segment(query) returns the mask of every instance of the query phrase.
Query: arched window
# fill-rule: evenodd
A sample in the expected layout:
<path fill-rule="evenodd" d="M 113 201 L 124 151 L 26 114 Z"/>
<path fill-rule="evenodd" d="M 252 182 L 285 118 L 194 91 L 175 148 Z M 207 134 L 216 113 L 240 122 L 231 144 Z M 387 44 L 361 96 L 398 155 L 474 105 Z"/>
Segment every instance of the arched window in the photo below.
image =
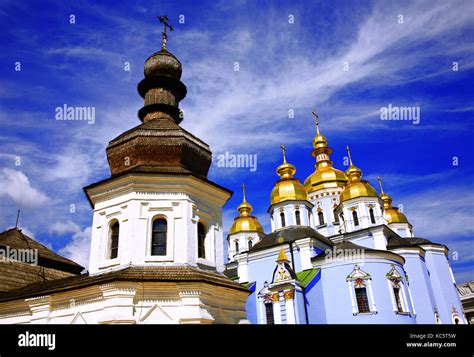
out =
<path fill-rule="evenodd" d="M 318 211 L 318 215 L 319 225 L 323 225 L 324 223 L 324 216 L 322 211 Z"/>
<path fill-rule="evenodd" d="M 373 295 L 371 283 L 371 276 L 366 272 L 361 270 L 359 266 L 355 265 L 353 270 L 347 277 L 348 286 L 352 304 L 352 311 L 354 316 L 363 313 L 376 313 L 376 308 L 375 303 L 373 299 Z"/>
<path fill-rule="evenodd" d="M 396 286 L 393 286 L 393 290 L 395 299 L 396 307 L 398 312 L 403 312 L 403 307 L 400 294 L 400 287 Z"/>
<path fill-rule="evenodd" d="M 151 254 L 153 255 L 160 256 L 166 255 L 167 231 L 167 223 L 166 219 L 162 218 L 158 218 L 153 221 Z"/>
<path fill-rule="evenodd" d="M 235 249 L 237 255 L 239 252 L 239 243 L 237 239 L 235 242 Z"/>
<path fill-rule="evenodd" d="M 110 246 L 109 253 L 110 251 L 109 258 L 112 259 L 117 258 L 118 254 L 119 236 L 119 221 L 115 221 L 111 224 L 110 229 L 110 234 L 109 241 Z"/>
<path fill-rule="evenodd" d="M 249 251 L 253 246 L 253 243 L 251 239 L 249 239 L 248 242 L 248 247 Z"/>
<path fill-rule="evenodd" d="M 296 210 L 295 213 L 296 221 L 296 225 L 301 225 L 300 211 L 298 210 Z"/>
<path fill-rule="evenodd" d="M 376 223 L 374 213 L 374 211 L 372 207 L 369 208 L 369 213 L 372 225 L 373 224 L 375 224 Z"/>
<path fill-rule="evenodd" d="M 204 223 L 199 222 L 198 225 L 198 258 L 205 258 L 205 239 L 206 235 L 205 228 L 203 224 Z"/>
<path fill-rule="evenodd" d="M 359 313 L 366 313 L 370 312 L 369 304 L 367 295 L 367 291 L 365 286 L 360 286 L 355 288 L 355 296 Z"/>
<path fill-rule="evenodd" d="M 334 223 L 339 223 L 339 217 L 336 211 L 336 209 L 333 210 L 334 219 Z"/>
<path fill-rule="evenodd" d="M 284 212 L 281 212 L 280 215 L 281 223 L 281 227 L 285 227 L 286 225 L 285 219 L 285 215 Z"/>
<path fill-rule="evenodd" d="M 353 210 L 352 213 L 354 224 L 356 226 L 360 225 L 359 224 L 359 220 L 358 218 L 357 211 L 355 210 Z"/>

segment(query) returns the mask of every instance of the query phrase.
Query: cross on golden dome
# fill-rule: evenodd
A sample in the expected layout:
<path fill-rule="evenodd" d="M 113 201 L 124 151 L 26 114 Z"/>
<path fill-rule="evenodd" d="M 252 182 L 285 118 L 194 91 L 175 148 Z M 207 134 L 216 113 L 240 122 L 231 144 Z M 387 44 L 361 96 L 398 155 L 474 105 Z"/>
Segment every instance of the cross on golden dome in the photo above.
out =
<path fill-rule="evenodd" d="M 384 194 L 383 186 L 382 185 L 382 181 L 380 177 L 381 176 L 378 176 L 378 180 L 380 188 L 382 194 Z"/>
<path fill-rule="evenodd" d="M 315 124 L 316 126 L 318 136 L 320 134 L 319 127 L 319 118 L 316 112 L 317 111 L 313 111 L 312 113 L 314 117 Z"/>
<path fill-rule="evenodd" d="M 353 166 L 353 162 L 352 161 L 350 149 L 348 145 L 346 145 L 346 151 L 347 151 L 350 162 L 350 165 Z"/>
<path fill-rule="evenodd" d="M 283 155 L 283 162 L 286 163 L 287 163 L 286 158 L 286 149 L 284 145 L 285 144 L 281 144 L 281 148 Z"/>

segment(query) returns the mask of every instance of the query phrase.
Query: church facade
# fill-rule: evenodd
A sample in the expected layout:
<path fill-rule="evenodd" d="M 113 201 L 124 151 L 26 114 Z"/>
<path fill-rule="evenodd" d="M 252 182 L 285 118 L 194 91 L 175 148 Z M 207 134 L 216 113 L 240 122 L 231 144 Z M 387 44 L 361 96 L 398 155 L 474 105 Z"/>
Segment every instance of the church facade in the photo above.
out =
<path fill-rule="evenodd" d="M 325 136 L 320 133 L 317 116 L 315 112 L 316 134 L 314 138 L 312 156 L 316 159 L 315 170 L 302 184 L 295 176 L 296 168 L 287 162 L 285 149 L 283 145 L 283 162 L 276 169 L 278 178 L 271 193 L 269 210 L 272 232 L 265 234 L 257 218 L 251 215 L 252 207 L 247 201 L 245 194 L 227 238 L 229 254 L 226 275 L 250 288 L 251 293 L 247 301 L 248 319 L 255 324 L 462 324 L 467 322 L 462 312 L 462 306 L 448 258 L 448 247 L 416 236 L 406 216 L 397 208 L 392 206 L 392 198 L 384 192 L 380 178 L 380 194 L 362 176 L 362 170 L 355 166 L 348 147 L 349 168 L 344 172 L 335 168 L 330 158 L 332 151 Z"/>
<path fill-rule="evenodd" d="M 414 236 L 413 228 L 404 214 L 392 205 L 392 198 L 381 189 L 380 195 L 362 176 L 362 171 L 350 161 L 350 167 L 344 172 L 334 168 L 330 158 L 332 151 L 317 125 L 312 154 L 316 160 L 315 171 L 302 184 L 295 176 L 296 168 L 288 162 L 283 145 L 283 162 L 275 169 L 278 177 L 271 193 L 269 211 L 272 232 L 265 233 L 245 195 L 225 241 L 221 210 L 233 193 L 206 177 L 213 157 L 208 145 L 179 125 L 182 119 L 179 103 L 186 95 L 186 86 L 181 82 L 182 66 L 178 59 L 166 49 L 166 18 L 161 18 L 165 25 L 162 48 L 147 59 L 144 66 L 144 78 L 137 87 L 145 105 L 137 112 L 142 123 L 111 140 L 106 150 L 111 176 L 84 189 L 93 210 L 90 256 L 88 274 L 80 274 L 81 267 L 41 246 L 39 252 L 40 267 L 32 269 L 18 263 L 8 269 L 0 269 L 0 281 L 9 281 L 14 268 L 20 277 L 29 272 L 28 279 L 18 279 L 0 292 L 0 323 L 103 324 L 180 324 L 193 323 L 314 324 L 345 323 L 374 324 L 378 323 L 401 324 L 461 324 L 465 321 L 445 245 Z M 0 234 L 0 247 L 16 242 L 19 246 L 31 246 L 31 239 L 16 229 Z"/>

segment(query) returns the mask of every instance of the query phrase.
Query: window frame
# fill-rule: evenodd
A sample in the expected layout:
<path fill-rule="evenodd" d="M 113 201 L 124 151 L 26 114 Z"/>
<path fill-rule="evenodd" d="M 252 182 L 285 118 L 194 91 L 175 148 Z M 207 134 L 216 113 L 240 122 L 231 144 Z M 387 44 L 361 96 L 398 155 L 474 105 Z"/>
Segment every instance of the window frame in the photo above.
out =
<path fill-rule="evenodd" d="M 374 211 L 373 207 L 369 207 L 369 216 L 371 223 L 372 224 L 376 224 L 376 220 Z"/>
<path fill-rule="evenodd" d="M 279 215 L 280 217 L 280 222 L 281 228 L 282 228 L 286 227 L 286 223 L 285 212 L 283 211 L 281 211 Z"/>
<path fill-rule="evenodd" d="M 151 237 L 150 255 L 154 257 L 163 257 L 167 256 L 168 244 L 168 220 L 164 217 L 162 216 L 158 216 L 153 218 L 152 222 Z M 164 221 L 165 223 L 164 240 L 164 254 L 154 254 L 153 250 L 155 245 L 158 246 L 163 246 L 163 244 L 156 244 L 154 243 L 155 233 L 155 223 L 159 221 Z"/>
<path fill-rule="evenodd" d="M 354 227 L 358 227 L 360 224 L 360 223 L 357 211 L 358 210 L 354 209 L 352 211 L 353 224 L 354 222 Z"/>
<path fill-rule="evenodd" d="M 297 209 L 295 211 L 295 221 L 296 225 L 301 225 L 301 216 L 300 211 L 301 210 Z"/>
<path fill-rule="evenodd" d="M 118 259 L 120 240 L 120 224 L 118 220 L 114 219 L 109 222 L 108 244 L 107 259 L 111 260 Z M 114 233 L 113 231 L 115 226 L 117 226 L 116 245 L 116 247 L 114 247 Z M 117 252 L 115 256 L 113 256 L 113 251 Z"/>
<path fill-rule="evenodd" d="M 202 259 L 205 260 L 207 259 L 206 255 L 206 247 L 207 229 L 205 224 L 201 221 L 200 220 L 197 224 L 197 255 L 198 259 Z M 204 234 L 200 235 L 200 227 L 204 228 L 203 229 L 203 233 Z M 203 253 L 202 255 L 200 254 Z"/>
<path fill-rule="evenodd" d="M 325 223 L 325 219 L 324 214 L 322 210 L 318 210 L 317 217 L 318 215 L 318 226 L 323 226 L 327 223 Z"/>

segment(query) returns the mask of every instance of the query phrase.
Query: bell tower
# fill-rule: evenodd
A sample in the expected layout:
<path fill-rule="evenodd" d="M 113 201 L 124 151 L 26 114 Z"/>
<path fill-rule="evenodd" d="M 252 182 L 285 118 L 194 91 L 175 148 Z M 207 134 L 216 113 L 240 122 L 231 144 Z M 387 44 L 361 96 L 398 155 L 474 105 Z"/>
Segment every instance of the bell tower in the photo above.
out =
<path fill-rule="evenodd" d="M 160 16 L 159 20 L 164 26 L 161 49 L 150 56 L 144 63 L 144 77 L 138 85 L 138 92 L 144 100 L 144 106 L 137 112 L 141 124 L 112 139 L 106 149 L 111 177 L 86 187 L 85 191 L 94 210 L 89 271 L 93 274 L 121 268 L 128 265 L 150 266 L 159 265 L 188 265 L 222 272 L 224 265 L 224 243 L 222 225 L 222 207 L 233 193 L 206 178 L 212 159 L 212 154 L 208 145 L 200 139 L 185 130 L 179 124 L 183 120 L 178 103 L 186 97 L 186 86 L 181 82 L 182 64 L 167 48 L 168 31 L 174 31 L 166 16 Z"/>

